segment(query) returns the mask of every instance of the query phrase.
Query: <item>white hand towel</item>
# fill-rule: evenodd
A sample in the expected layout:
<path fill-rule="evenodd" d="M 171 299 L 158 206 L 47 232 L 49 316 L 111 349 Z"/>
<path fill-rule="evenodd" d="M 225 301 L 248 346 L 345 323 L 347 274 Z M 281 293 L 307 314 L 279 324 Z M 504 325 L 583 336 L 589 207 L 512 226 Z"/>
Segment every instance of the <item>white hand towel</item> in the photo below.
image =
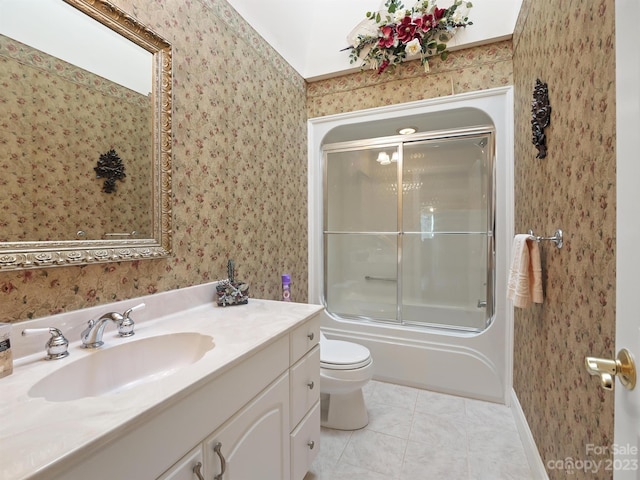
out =
<path fill-rule="evenodd" d="M 542 276 L 540 254 L 538 244 L 532 236 L 525 234 L 520 234 L 515 236 L 513 241 L 511 266 L 509 274 L 507 293 L 507 298 L 513 300 L 514 306 L 521 308 L 526 308 L 530 306 L 531 302 L 539 303 L 543 303 L 542 280 Z"/>

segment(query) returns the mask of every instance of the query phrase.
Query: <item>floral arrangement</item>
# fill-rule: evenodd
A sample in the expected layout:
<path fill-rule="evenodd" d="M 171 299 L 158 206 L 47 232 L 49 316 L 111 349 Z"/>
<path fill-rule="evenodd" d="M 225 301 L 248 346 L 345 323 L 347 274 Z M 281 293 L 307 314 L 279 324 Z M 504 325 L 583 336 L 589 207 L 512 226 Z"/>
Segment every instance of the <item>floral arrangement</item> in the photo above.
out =
<path fill-rule="evenodd" d="M 453 36 L 458 28 L 472 25 L 467 15 L 473 3 L 456 0 L 449 8 L 438 8 L 435 2 L 420 0 L 410 9 L 405 8 L 401 0 L 387 0 L 385 4 L 386 10 L 365 13 L 367 18 L 360 23 L 349 36 L 350 62 L 354 63 L 361 60 L 363 69 L 368 67 L 377 70 L 379 75 L 389 67 L 397 65 L 407 58 L 419 55 L 426 72 L 429 70 L 428 58 L 439 54 L 443 61 L 447 56 L 446 44 Z"/>

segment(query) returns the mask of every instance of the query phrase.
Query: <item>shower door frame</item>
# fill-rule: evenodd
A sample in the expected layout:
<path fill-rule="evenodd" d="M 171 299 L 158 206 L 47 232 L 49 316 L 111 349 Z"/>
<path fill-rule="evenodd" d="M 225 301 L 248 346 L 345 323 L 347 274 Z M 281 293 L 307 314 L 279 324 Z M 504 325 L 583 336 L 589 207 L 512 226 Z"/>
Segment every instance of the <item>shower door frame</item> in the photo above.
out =
<path fill-rule="evenodd" d="M 465 332 L 479 333 L 489 327 L 494 319 L 495 309 L 495 186 L 496 167 L 495 130 L 493 126 L 484 125 L 482 126 L 430 131 L 406 135 L 399 135 L 329 144 L 322 147 L 322 157 L 323 239 L 322 243 L 324 252 L 328 252 L 328 239 L 330 234 L 363 235 L 395 235 L 397 239 L 396 254 L 396 316 L 395 320 L 329 312 L 326 295 L 328 290 L 328 255 L 323 255 L 323 290 L 321 294 L 321 301 L 328 314 L 339 319 L 385 323 L 401 326 L 414 326 L 420 328 L 432 328 Z M 424 322 L 406 321 L 403 317 L 403 233 L 417 233 L 404 231 L 403 208 L 403 198 L 402 189 L 398 187 L 396 196 L 397 212 L 396 231 L 383 232 L 335 231 L 328 231 L 328 200 L 327 157 L 329 153 L 368 150 L 383 147 L 392 147 L 398 149 L 397 172 L 397 186 L 403 185 L 404 162 L 403 164 L 404 145 L 433 140 L 463 139 L 485 136 L 490 138 L 488 155 L 489 169 L 487 190 L 490 194 L 487 200 L 487 213 L 486 233 L 487 237 L 486 294 L 486 305 L 484 327 L 480 328 Z M 439 235 L 451 234 L 455 232 L 438 232 Z M 456 232 L 454 234 L 470 234 Z"/>

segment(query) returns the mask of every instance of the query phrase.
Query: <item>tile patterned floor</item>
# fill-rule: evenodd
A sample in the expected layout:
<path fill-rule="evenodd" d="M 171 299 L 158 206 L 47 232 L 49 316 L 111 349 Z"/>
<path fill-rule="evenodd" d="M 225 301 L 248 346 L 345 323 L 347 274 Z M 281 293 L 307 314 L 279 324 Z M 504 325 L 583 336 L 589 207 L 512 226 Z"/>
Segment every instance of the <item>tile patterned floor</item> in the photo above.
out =
<path fill-rule="evenodd" d="M 369 426 L 353 433 L 322 428 L 319 454 L 305 480 L 528 480 L 533 478 L 510 409 L 503 405 L 468 399 L 393 384 L 371 381 L 364 390 L 370 418 Z"/>

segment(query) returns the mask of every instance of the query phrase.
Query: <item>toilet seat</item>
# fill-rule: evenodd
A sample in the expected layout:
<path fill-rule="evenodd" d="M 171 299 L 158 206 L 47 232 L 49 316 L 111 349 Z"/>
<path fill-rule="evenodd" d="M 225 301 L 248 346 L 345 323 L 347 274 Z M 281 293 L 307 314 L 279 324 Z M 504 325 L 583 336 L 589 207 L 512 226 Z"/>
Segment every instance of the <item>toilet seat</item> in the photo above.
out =
<path fill-rule="evenodd" d="M 361 368 L 370 364 L 372 360 L 368 349 L 362 345 L 344 341 L 336 340 L 328 340 L 322 343 L 320 363 L 322 368 L 333 370 L 351 370 Z"/>

